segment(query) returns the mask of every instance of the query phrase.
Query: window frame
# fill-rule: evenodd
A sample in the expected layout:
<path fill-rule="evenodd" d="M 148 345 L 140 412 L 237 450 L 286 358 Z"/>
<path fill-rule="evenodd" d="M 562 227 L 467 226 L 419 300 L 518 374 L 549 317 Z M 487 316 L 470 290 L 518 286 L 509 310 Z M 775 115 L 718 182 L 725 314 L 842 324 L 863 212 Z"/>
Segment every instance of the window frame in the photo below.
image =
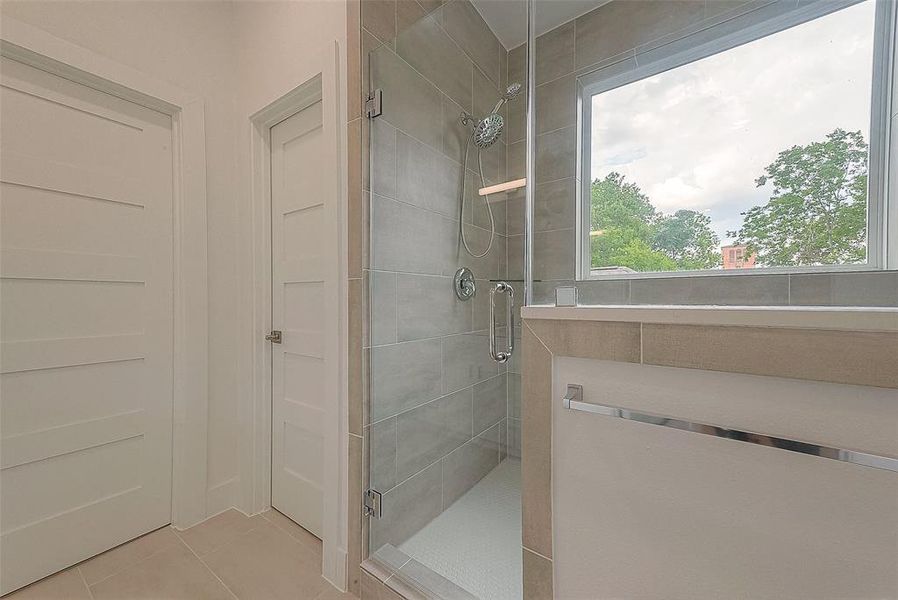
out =
<path fill-rule="evenodd" d="M 708 269 L 685 271 L 657 271 L 591 275 L 590 237 L 592 98 L 597 95 L 728 50 L 854 5 L 865 0 L 823 0 L 797 6 L 773 3 L 728 16 L 721 21 L 701 24 L 678 39 L 617 60 L 577 78 L 577 163 L 576 242 L 575 253 L 577 281 L 653 278 L 762 275 L 784 273 L 844 272 L 898 269 L 898 198 L 889 198 L 890 181 L 898 172 L 898 139 L 894 140 L 896 152 L 890 152 L 890 143 L 898 128 L 891 128 L 893 118 L 898 124 L 898 114 L 893 115 L 893 97 L 898 96 L 898 81 L 895 77 L 896 36 L 898 8 L 893 0 L 876 0 L 871 101 L 871 114 L 868 165 L 867 262 L 860 264 L 783 267 L 763 267 L 752 269 Z"/>

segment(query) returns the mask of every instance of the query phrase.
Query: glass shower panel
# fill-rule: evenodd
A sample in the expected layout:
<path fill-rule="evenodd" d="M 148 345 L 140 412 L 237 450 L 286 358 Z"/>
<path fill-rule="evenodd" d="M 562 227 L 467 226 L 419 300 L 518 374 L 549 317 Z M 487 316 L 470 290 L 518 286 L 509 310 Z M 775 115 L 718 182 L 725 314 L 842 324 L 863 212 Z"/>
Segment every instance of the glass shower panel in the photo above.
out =
<path fill-rule="evenodd" d="M 479 190 L 522 176 L 522 144 L 509 146 L 523 136 L 524 104 L 520 74 L 524 64 L 509 65 L 510 52 L 469 0 L 452 0 L 427 13 L 428 2 L 396 2 L 396 36 L 388 41 L 365 29 L 369 90 L 381 94 L 381 114 L 368 119 L 370 242 L 368 264 L 368 410 L 365 428 L 371 493 L 380 500 L 380 517 L 369 519 L 369 558 L 422 586 L 456 586 L 480 598 L 520 598 L 520 441 L 518 356 L 500 363 L 490 356 L 490 291 L 504 280 L 522 296 L 522 190 L 481 195 Z M 501 285 L 496 296 L 496 347 L 507 346 L 506 298 Z"/>

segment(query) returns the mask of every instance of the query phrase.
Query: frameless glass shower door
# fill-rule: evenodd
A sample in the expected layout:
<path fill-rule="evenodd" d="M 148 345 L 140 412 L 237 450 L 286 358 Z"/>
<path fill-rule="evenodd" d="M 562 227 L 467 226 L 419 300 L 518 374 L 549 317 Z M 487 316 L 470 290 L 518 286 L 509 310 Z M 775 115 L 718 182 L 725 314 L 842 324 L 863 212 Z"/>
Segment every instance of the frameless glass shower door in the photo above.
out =
<path fill-rule="evenodd" d="M 384 568 L 425 587 L 453 586 L 481 598 L 520 598 L 520 556 L 519 378 L 517 355 L 509 351 L 507 309 L 512 290 L 522 297 L 522 191 L 480 195 L 479 190 L 522 176 L 523 153 L 510 157 L 509 140 L 521 139 L 523 128 L 522 64 L 509 65 L 509 53 L 470 1 L 454 0 L 427 12 L 426 3 L 398 2 L 395 38 L 364 30 L 372 99 L 368 125 L 370 240 L 368 267 L 368 411 L 365 429 L 368 454 L 370 495 L 380 505 L 369 521 L 369 555 Z M 490 316 L 490 291 L 495 299 L 495 329 Z"/>

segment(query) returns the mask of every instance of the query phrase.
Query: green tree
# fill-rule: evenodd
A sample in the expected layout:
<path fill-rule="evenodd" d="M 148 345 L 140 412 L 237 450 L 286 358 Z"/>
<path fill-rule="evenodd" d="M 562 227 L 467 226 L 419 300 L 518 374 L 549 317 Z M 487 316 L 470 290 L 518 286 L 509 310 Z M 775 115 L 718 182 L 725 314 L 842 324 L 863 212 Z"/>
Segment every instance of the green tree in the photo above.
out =
<path fill-rule="evenodd" d="M 694 211 L 680 210 L 670 217 L 658 212 L 649 199 L 635 183 L 627 182 L 622 174 L 612 172 L 603 179 L 594 181 L 591 187 L 592 196 L 590 222 L 591 228 L 591 267 L 627 267 L 636 271 L 665 271 L 716 267 L 719 263 L 718 238 L 710 228 L 710 218 Z"/>
<path fill-rule="evenodd" d="M 682 209 L 677 211 L 671 216 L 664 216 L 655 224 L 654 246 L 676 261 L 678 269 L 707 269 L 719 266 L 722 258 L 718 250 L 719 238 L 710 227 L 711 217 L 695 211 Z"/>
<path fill-rule="evenodd" d="M 738 231 L 727 233 L 757 255 L 758 264 L 766 266 L 789 266 L 856 263 L 866 260 L 867 146 L 861 133 L 836 129 L 820 141 L 801 146 L 797 145 L 780 153 L 756 181 L 758 188 L 772 182 L 773 192 L 766 204 L 754 207 L 744 213 L 744 223 Z"/>

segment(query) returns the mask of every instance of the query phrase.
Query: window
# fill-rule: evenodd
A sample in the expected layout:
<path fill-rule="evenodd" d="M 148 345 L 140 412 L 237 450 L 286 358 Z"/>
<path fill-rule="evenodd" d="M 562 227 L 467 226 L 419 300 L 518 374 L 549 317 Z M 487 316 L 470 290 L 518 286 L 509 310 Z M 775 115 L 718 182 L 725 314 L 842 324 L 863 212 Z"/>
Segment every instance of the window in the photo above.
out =
<path fill-rule="evenodd" d="M 891 3 L 866 0 L 833 11 L 833 3 L 821 3 L 814 14 L 768 6 L 650 52 L 629 71 L 608 75 L 611 67 L 581 78 L 582 143 L 580 161 L 582 175 L 579 256 L 581 279 L 658 272 L 721 273 L 760 269 L 793 271 L 884 268 L 886 259 L 885 145 L 888 137 L 888 91 L 891 81 L 888 57 L 894 27 Z"/>

